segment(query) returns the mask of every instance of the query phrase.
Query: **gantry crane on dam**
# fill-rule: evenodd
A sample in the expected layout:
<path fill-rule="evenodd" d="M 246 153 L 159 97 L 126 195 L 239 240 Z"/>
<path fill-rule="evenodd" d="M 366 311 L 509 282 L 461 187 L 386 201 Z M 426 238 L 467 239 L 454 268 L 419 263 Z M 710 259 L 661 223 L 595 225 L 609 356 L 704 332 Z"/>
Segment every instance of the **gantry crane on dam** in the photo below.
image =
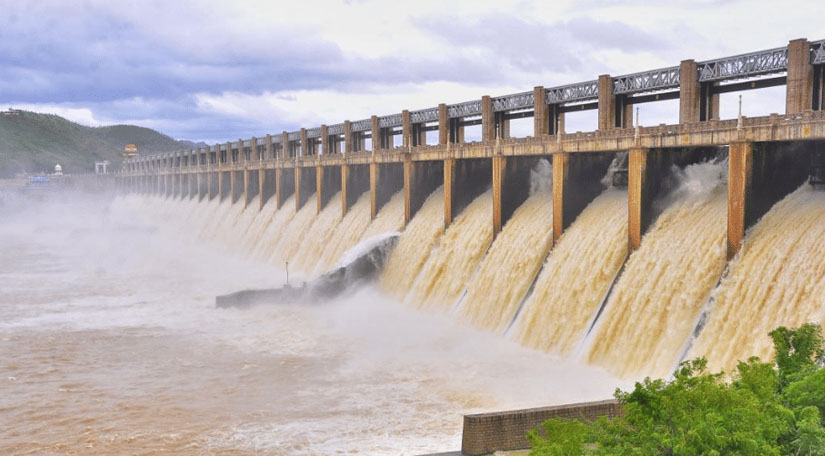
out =
<path fill-rule="evenodd" d="M 770 206 L 809 178 L 822 181 L 825 176 L 825 77 L 825 41 L 797 39 L 782 47 L 700 62 L 685 59 L 677 66 L 620 76 L 603 75 L 594 80 L 557 87 L 536 87 L 531 91 L 464 102 L 340 123 L 178 152 L 128 158 L 118 179 L 127 191 L 249 202 L 259 195 L 261 208 L 272 197 L 279 208 L 291 197 L 299 210 L 314 192 L 318 211 L 340 190 L 342 212 L 346 212 L 362 193 L 370 190 L 372 218 L 395 191 L 405 191 L 405 223 L 411 219 L 429 193 L 443 184 L 445 193 L 444 226 L 470 201 L 492 184 L 494 200 L 491 218 L 496 234 L 529 192 L 529 170 L 540 157 L 553 160 L 553 239 L 557 239 L 601 189 L 600 181 L 618 152 L 627 152 L 629 249 L 635 249 L 652 220 L 652 201 L 663 192 L 663 179 L 673 163 L 681 166 L 701 160 L 720 147 L 729 147 L 728 218 L 728 257 L 734 256 L 741 247 L 745 232 Z M 729 120 L 719 120 L 719 94 L 784 85 L 786 89 L 786 113 Z M 633 125 L 632 108 L 640 103 L 679 99 L 679 124 L 645 127 Z M 571 134 L 563 132 L 565 112 L 598 110 L 598 130 Z M 533 117 L 533 137 L 511 138 L 510 120 Z M 482 141 L 464 142 L 464 128 L 480 124 Z M 437 132 L 438 144 L 427 145 L 427 132 Z"/>

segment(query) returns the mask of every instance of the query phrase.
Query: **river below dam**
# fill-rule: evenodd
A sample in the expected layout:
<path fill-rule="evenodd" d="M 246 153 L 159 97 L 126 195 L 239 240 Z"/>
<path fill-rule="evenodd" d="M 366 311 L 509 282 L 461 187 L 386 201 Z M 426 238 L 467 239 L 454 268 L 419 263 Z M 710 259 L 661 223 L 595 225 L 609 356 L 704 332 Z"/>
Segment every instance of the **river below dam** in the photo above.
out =
<path fill-rule="evenodd" d="M 0 206 L 0 454 L 217 454 L 318 455 L 323 454 L 410 455 L 459 449 L 462 414 L 609 398 L 616 386 L 627 386 L 600 369 L 520 346 L 511 338 L 474 328 L 456 318 L 416 306 L 369 286 L 332 301 L 256 307 L 248 310 L 215 309 L 215 295 L 246 289 L 283 285 L 286 276 L 276 252 L 299 253 L 309 234 L 310 216 L 288 209 L 257 214 L 257 200 L 246 211 L 236 205 L 137 196 L 97 199 L 64 195 L 51 201 Z M 397 217 L 403 215 L 403 200 L 394 196 L 370 227 L 346 222 L 348 229 L 370 234 L 400 229 Z M 344 253 L 359 238 L 353 234 L 333 248 Z M 368 204 L 359 201 L 357 211 L 364 213 Z M 328 235 L 316 227 L 314 236 Z M 311 256 L 300 260 L 311 267 Z"/>

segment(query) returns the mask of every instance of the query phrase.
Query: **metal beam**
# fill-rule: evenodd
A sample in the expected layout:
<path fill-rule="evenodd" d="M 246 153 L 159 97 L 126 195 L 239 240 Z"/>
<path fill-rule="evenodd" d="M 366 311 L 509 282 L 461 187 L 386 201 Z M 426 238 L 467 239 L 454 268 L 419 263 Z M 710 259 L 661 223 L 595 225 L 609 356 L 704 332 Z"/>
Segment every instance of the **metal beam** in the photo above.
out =
<path fill-rule="evenodd" d="M 613 79 L 615 95 L 642 93 L 647 92 L 678 88 L 680 84 L 680 70 L 679 66 L 672 67 L 638 73 L 616 77 Z"/>
<path fill-rule="evenodd" d="M 707 61 L 698 63 L 699 82 L 707 82 L 740 79 L 753 77 L 768 74 L 778 73 L 787 71 L 787 47 L 782 47 L 767 50 Z"/>
<path fill-rule="evenodd" d="M 784 85 L 786 84 L 787 76 L 778 77 L 767 79 L 763 79 L 752 81 L 745 81 L 736 83 L 714 86 L 711 93 L 718 94 L 727 93 L 748 90 L 765 88 Z"/>

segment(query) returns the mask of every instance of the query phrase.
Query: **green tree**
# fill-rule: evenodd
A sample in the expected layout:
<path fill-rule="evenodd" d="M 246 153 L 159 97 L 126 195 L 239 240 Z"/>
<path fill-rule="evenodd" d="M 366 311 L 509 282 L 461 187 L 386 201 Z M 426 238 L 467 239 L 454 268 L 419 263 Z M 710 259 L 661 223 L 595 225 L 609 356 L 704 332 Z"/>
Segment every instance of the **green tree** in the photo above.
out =
<path fill-rule="evenodd" d="M 611 420 L 604 418 L 591 422 L 550 420 L 543 424 L 547 438 L 534 431 L 528 435 L 532 447 L 531 456 L 600 455 L 663 455 L 678 456 L 715 455 L 760 456 L 764 455 L 825 456 L 825 429 L 821 420 L 825 413 L 825 342 L 819 325 L 807 324 L 795 329 L 778 328 L 770 333 L 775 345 L 774 363 L 765 363 L 755 356 L 739 363 L 727 382 L 725 373 L 709 373 L 704 358 L 683 363 L 670 381 L 648 378 L 637 384 L 631 392 L 616 391 L 615 397 L 623 404 L 625 416 Z"/>
<path fill-rule="evenodd" d="M 782 387 L 797 379 L 798 376 L 803 375 L 808 371 L 822 365 L 825 360 L 825 342 L 823 338 L 820 325 L 811 323 L 807 323 L 796 329 L 789 329 L 783 326 L 778 327 L 770 333 L 775 349 L 775 360 L 778 370 L 780 380 Z"/>

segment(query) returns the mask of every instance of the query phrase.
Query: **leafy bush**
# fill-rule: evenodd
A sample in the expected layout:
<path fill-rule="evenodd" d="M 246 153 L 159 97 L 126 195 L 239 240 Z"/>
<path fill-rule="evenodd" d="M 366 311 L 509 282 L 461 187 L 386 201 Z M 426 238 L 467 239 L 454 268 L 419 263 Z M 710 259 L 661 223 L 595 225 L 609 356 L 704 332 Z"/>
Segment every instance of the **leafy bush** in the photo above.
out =
<path fill-rule="evenodd" d="M 625 416 L 611 420 L 603 418 L 593 422 L 552 419 L 541 424 L 546 437 L 533 430 L 527 435 L 532 447 L 531 456 L 605 455 L 667 455 L 671 456 L 722 455 L 760 456 L 768 455 L 825 456 L 825 429 L 821 418 L 825 415 L 825 342 L 819 325 L 807 324 L 796 329 L 778 328 L 770 333 L 776 350 L 774 363 L 763 363 L 756 356 L 738 364 L 730 382 L 726 381 L 724 373 L 707 372 L 707 361 L 701 358 L 683 363 L 670 381 L 646 379 L 629 392 L 616 391 L 615 395 L 624 408 Z"/>

